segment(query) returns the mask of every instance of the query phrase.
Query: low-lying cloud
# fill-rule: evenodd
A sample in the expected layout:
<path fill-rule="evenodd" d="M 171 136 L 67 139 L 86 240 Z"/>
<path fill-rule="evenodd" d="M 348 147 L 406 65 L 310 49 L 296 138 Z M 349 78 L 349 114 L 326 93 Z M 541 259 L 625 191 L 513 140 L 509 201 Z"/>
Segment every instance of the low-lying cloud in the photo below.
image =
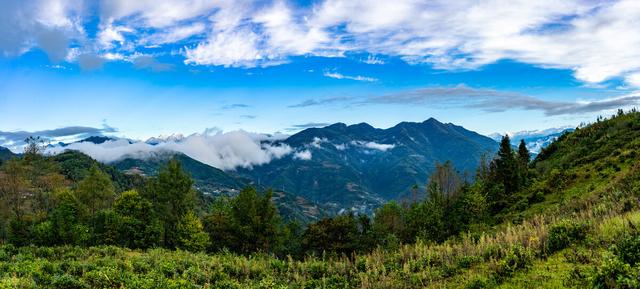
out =
<path fill-rule="evenodd" d="M 83 126 L 70 126 L 47 130 L 35 131 L 0 131 L 0 145 L 6 146 L 15 151 L 20 149 L 24 144 L 24 140 L 30 136 L 43 138 L 46 141 L 56 141 L 67 138 L 73 138 L 82 139 L 91 136 L 102 135 L 106 133 L 116 133 L 118 130 L 105 124 L 102 128 L 89 127 Z"/>
<path fill-rule="evenodd" d="M 237 168 L 252 168 L 253 166 L 265 164 L 274 159 L 279 159 L 293 152 L 292 148 L 285 144 L 274 144 L 268 141 L 273 140 L 274 136 L 251 133 L 243 131 L 233 131 L 224 133 L 220 132 L 212 133 L 193 134 L 180 140 L 171 140 L 154 145 L 143 142 L 137 142 L 131 143 L 127 140 L 118 140 L 108 141 L 101 144 L 96 144 L 88 142 L 74 143 L 64 147 L 56 147 L 49 149 L 48 153 L 56 154 L 68 149 L 81 151 L 101 162 L 110 163 L 130 157 L 140 159 L 144 159 L 168 152 L 179 152 L 199 161 L 223 170 L 233 170 Z"/>
<path fill-rule="evenodd" d="M 395 148 L 395 144 L 384 144 L 371 141 L 370 142 L 360 141 L 352 141 L 351 143 L 352 145 L 362 147 L 367 149 L 376 150 L 384 152 L 388 150 Z"/>

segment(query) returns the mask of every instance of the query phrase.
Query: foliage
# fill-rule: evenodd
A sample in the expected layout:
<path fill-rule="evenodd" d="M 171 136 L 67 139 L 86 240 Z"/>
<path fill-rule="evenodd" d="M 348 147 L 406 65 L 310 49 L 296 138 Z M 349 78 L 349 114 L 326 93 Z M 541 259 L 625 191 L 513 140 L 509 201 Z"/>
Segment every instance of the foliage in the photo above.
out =
<path fill-rule="evenodd" d="M 572 222 L 570 221 L 566 221 L 558 223 L 550 228 L 549 233 L 547 244 L 548 250 L 551 252 L 559 251 L 571 245 L 572 244 L 585 239 L 587 231 L 587 227 L 586 224 Z"/>

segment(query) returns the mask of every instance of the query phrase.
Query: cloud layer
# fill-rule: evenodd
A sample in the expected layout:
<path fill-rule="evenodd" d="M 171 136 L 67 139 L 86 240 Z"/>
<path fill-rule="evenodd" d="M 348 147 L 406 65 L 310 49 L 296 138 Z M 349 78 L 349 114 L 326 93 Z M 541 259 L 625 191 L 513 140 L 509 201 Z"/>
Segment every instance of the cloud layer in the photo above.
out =
<path fill-rule="evenodd" d="M 413 106 L 417 105 L 448 108 L 456 107 L 461 108 L 475 108 L 490 112 L 501 112 L 513 109 L 540 111 L 549 116 L 588 113 L 640 105 L 640 92 L 633 92 L 625 95 L 598 100 L 558 101 L 546 100 L 516 93 L 506 92 L 489 89 L 479 89 L 460 85 L 453 87 L 429 87 L 388 94 L 365 97 L 343 97 L 320 99 L 310 99 L 288 107 L 294 108 L 323 105 L 377 105 L 384 104 Z"/>
<path fill-rule="evenodd" d="M 83 67 L 92 68 L 99 64 L 96 58 L 83 60 L 79 55 L 94 55 L 104 60 L 133 62 L 140 55 L 178 54 L 186 64 L 232 67 L 251 67 L 277 65 L 289 61 L 290 57 L 308 55 L 328 57 L 344 56 L 348 53 L 365 53 L 398 57 L 412 64 L 426 63 L 442 69 L 473 69 L 504 59 L 508 59 L 540 66 L 572 70 L 576 78 L 586 83 L 598 83 L 612 79 L 621 79 L 631 86 L 640 86 L 640 24 L 640 2 L 633 0 L 610 1 L 552 0 L 529 1 L 521 0 L 511 1 L 508 6 L 502 1 L 423 1 L 407 0 L 385 1 L 343 0 L 320 0 L 307 5 L 281 0 L 268 1 L 230 0 L 137 0 L 90 1 L 76 0 L 5 0 L 0 8 L 0 52 L 6 56 L 17 56 L 36 47 L 43 49 L 54 63 L 63 60 L 84 63 Z M 138 60 L 138 67 L 154 70 L 167 69 L 148 59 Z M 385 62 L 373 56 L 363 61 L 374 65 Z M 372 81 L 365 76 L 352 76 L 354 80 Z M 339 76 L 335 72 L 328 77 Z M 92 31 L 97 23 L 97 31 Z"/>
<path fill-rule="evenodd" d="M 70 138 L 75 140 L 93 136 L 102 135 L 106 133 L 116 133 L 118 130 L 105 124 L 102 128 L 98 128 L 81 126 L 72 126 L 40 131 L 0 131 L 0 145 L 7 147 L 15 151 L 19 151 L 24 145 L 24 140 L 31 136 L 36 137 L 40 137 L 47 141 L 53 142 L 62 141 Z"/>
<path fill-rule="evenodd" d="M 233 170 L 240 167 L 247 168 L 267 163 L 274 159 L 279 159 L 293 152 L 288 145 L 281 144 L 275 145 L 264 141 L 273 139 L 269 136 L 241 131 L 224 132 L 195 134 L 182 138 L 169 140 L 155 144 L 151 144 L 143 142 L 131 142 L 123 139 L 108 141 L 101 144 L 96 144 L 89 142 L 73 143 L 65 147 L 57 146 L 49 149 L 48 152 L 54 154 L 70 149 L 80 151 L 101 162 L 108 163 L 120 160 L 127 157 L 143 159 L 167 152 L 180 152 L 199 161 L 223 170 Z"/>

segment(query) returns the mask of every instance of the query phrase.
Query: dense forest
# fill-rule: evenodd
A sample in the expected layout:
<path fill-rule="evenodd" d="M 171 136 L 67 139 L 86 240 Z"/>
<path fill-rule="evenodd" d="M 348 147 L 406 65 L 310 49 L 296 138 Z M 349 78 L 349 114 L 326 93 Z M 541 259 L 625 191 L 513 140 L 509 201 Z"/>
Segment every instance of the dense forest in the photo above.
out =
<path fill-rule="evenodd" d="M 412 197 L 385 204 L 370 215 L 343 214 L 308 224 L 282 220 L 269 191 L 260 192 L 249 187 L 232 197 L 221 197 L 212 202 L 204 199 L 195 191 L 191 177 L 183 170 L 179 161 L 173 159 L 153 177 L 126 175 L 109 166 L 95 162 L 85 155 L 72 151 L 53 156 L 44 155 L 39 138 L 29 138 L 23 155 L 0 163 L 0 288 L 6 288 L 108 288 L 401 288 L 450 287 L 485 288 L 559 287 L 636 288 L 640 285 L 640 236 L 636 228 L 640 223 L 639 201 L 640 191 L 640 113 L 633 111 L 613 116 L 564 134 L 532 160 L 523 142 L 514 150 L 507 135 L 502 139 L 498 153 L 483 161 L 472 180 L 459 174 L 450 161 L 437 165 L 431 176 L 425 176 L 426 192 L 415 187 Z"/>

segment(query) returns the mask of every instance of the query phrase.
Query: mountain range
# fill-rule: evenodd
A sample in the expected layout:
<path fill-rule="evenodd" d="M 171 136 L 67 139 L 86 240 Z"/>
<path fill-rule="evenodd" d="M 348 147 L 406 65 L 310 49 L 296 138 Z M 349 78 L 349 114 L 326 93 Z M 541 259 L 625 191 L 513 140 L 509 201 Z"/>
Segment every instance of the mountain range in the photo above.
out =
<path fill-rule="evenodd" d="M 410 196 L 411 189 L 415 184 L 422 188 L 438 162 L 451 161 L 459 172 L 467 172 L 470 177 L 484 155 L 490 156 L 497 150 L 497 144 L 494 140 L 450 123 L 445 124 L 431 118 L 421 123 L 403 122 L 387 129 L 379 129 L 363 123 L 348 126 L 342 123 L 338 123 L 321 128 L 309 128 L 291 136 L 281 142 L 294 148 L 298 153 L 249 169 L 243 168 L 238 170 L 238 174 L 254 180 L 260 184 L 290 192 L 324 205 L 332 212 L 347 210 L 366 212 L 389 200 L 401 200 Z"/>
<path fill-rule="evenodd" d="M 411 197 L 412 188 L 417 185 L 422 193 L 429 176 L 437 164 L 451 161 L 456 169 L 470 179 L 483 156 L 490 157 L 497 151 L 498 143 L 490 138 L 450 123 L 443 123 L 431 118 L 423 122 L 403 122 L 386 129 L 375 128 L 367 123 L 349 125 L 338 123 L 323 127 L 306 129 L 284 139 L 268 138 L 259 141 L 263 145 L 289 148 L 290 153 L 260 164 L 221 170 L 184 153 L 175 151 L 159 151 L 151 153 L 126 155 L 108 164 L 124 173 L 148 176 L 156 174 L 160 167 L 173 157 L 177 158 L 194 179 L 196 188 L 205 196 L 232 195 L 247 186 L 254 186 L 260 189 L 272 188 L 280 208 L 302 220 L 314 220 L 326 214 L 334 214 L 346 211 L 368 213 L 388 200 L 403 200 Z M 170 142 L 177 144 L 186 138 L 178 135 L 148 139 L 143 145 L 155 147 Z M 116 139 L 103 136 L 94 136 L 78 142 L 105 145 Z M 65 143 L 61 147 L 68 148 Z"/>

